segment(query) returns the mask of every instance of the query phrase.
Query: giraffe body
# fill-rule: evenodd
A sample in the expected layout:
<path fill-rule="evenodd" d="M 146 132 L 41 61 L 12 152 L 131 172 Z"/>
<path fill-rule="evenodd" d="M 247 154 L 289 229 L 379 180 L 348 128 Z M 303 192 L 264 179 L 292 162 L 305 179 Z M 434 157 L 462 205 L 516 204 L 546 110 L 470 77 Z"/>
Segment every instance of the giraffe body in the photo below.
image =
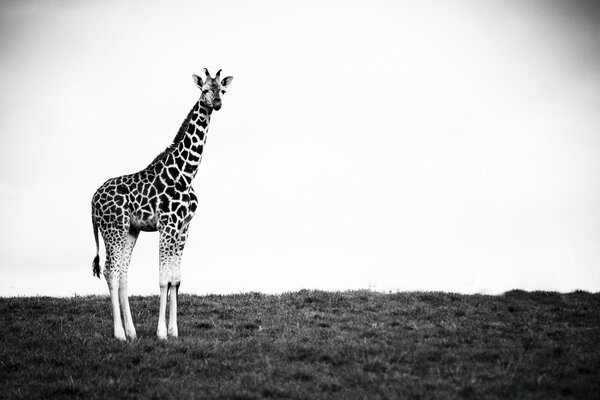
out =
<path fill-rule="evenodd" d="M 103 273 L 109 287 L 114 321 L 114 336 L 121 340 L 134 339 L 136 335 L 129 306 L 127 288 L 127 272 L 132 252 L 140 231 L 159 232 L 159 273 L 160 303 L 157 333 L 158 337 L 177 336 L 177 295 L 181 279 L 181 259 L 188 233 L 188 228 L 198 206 L 198 200 L 191 185 L 200 163 L 206 142 L 206 135 L 213 110 L 219 110 L 221 106 L 221 96 L 233 77 L 227 77 L 219 81 L 220 70 L 213 79 L 206 70 L 206 81 L 195 75 L 194 80 L 203 93 L 184 121 L 172 144 L 144 169 L 135 173 L 109 179 L 95 193 L 92 200 L 92 220 L 96 242 L 97 254 L 93 262 L 93 274 L 100 277 L 98 230 L 104 240 L 106 248 L 106 263 Z M 166 320 L 167 297 L 170 297 L 169 326 L 167 331 Z"/>

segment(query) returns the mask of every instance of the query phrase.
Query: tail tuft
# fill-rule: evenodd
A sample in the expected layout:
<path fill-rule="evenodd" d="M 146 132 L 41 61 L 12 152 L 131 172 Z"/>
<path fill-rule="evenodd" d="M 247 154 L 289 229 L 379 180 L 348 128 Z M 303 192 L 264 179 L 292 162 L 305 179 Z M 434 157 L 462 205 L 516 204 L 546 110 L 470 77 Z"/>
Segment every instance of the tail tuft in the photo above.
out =
<path fill-rule="evenodd" d="M 93 275 L 99 278 L 100 278 L 100 273 L 101 269 L 100 267 L 99 248 L 98 225 L 96 224 L 96 220 L 94 214 L 93 205 L 92 207 L 92 221 L 94 236 L 96 247 L 96 255 L 93 261 L 92 265 L 93 271 Z"/>
<path fill-rule="evenodd" d="M 93 275 L 99 278 L 100 278 L 100 268 L 99 255 L 96 255 L 93 261 L 92 268 L 93 266 Z"/>

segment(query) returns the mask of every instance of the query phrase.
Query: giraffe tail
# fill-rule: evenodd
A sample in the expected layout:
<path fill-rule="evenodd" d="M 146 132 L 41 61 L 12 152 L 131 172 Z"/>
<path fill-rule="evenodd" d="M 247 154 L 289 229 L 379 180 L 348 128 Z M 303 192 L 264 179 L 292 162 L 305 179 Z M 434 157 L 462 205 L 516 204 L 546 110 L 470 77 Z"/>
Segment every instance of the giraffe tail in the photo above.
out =
<path fill-rule="evenodd" d="M 99 278 L 100 278 L 100 265 L 99 250 L 99 246 L 98 227 L 93 217 L 93 228 L 96 245 L 96 255 L 93 261 L 92 265 L 93 271 L 93 275 Z"/>

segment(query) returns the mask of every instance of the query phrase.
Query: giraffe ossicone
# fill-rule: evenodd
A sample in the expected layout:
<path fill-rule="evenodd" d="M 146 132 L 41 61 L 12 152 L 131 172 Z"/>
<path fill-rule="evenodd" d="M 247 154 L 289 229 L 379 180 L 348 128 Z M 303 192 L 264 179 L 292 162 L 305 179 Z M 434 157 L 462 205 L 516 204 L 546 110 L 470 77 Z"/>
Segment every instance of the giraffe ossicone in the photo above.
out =
<path fill-rule="evenodd" d="M 212 112 L 221 109 L 221 98 L 234 77 L 228 76 L 220 80 L 220 69 L 213 78 L 205 68 L 205 79 L 193 74 L 193 80 L 201 91 L 200 97 L 188 114 L 171 144 L 141 171 L 107 180 L 95 193 L 92 200 L 92 221 L 96 245 L 96 255 L 92 264 L 93 274 L 99 278 L 101 274 L 98 231 L 102 236 L 106 249 L 106 263 L 102 272 L 107 282 L 111 299 L 115 337 L 120 340 L 135 339 L 136 335 L 128 299 L 127 274 L 133 248 L 141 231 L 159 231 L 159 277 L 160 299 L 157 334 L 160 339 L 178 336 L 177 319 L 177 296 L 181 280 L 181 259 L 188 233 L 189 224 L 198 206 L 198 200 L 191 185 L 201 162 Z M 169 305 L 169 322 L 167 330 L 166 317 L 167 302 Z"/>

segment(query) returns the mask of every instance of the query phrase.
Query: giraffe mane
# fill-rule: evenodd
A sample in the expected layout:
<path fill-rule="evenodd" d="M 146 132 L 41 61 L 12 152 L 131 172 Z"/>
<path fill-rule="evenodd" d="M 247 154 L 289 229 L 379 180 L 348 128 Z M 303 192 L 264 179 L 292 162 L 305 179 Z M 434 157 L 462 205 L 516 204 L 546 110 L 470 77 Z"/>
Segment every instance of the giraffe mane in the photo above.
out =
<path fill-rule="evenodd" d="M 164 159 L 171 152 L 176 149 L 177 145 L 182 141 L 186 133 L 187 128 L 194 112 L 196 105 L 190 111 L 180 127 L 177 133 L 172 142 L 165 150 L 158 154 L 152 162 L 147 166 L 149 167 L 155 165 L 159 161 Z"/>

